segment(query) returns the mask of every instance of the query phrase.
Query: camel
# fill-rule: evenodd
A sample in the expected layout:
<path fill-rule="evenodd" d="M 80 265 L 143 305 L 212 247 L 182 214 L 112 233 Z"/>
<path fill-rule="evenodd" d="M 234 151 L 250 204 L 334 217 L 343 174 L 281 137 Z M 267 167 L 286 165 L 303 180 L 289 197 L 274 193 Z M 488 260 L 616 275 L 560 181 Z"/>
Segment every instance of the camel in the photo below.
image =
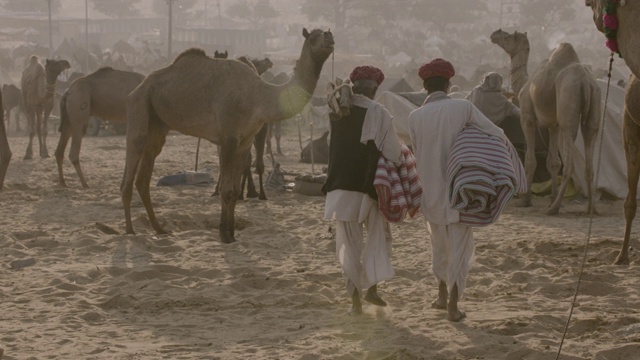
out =
<path fill-rule="evenodd" d="M 45 68 L 40 64 L 36 56 L 31 56 L 28 67 L 22 72 L 21 83 L 23 106 L 23 110 L 25 113 L 28 121 L 29 141 L 24 159 L 32 159 L 32 144 L 33 138 L 37 133 L 39 144 L 40 156 L 44 158 L 49 157 L 46 145 L 47 129 L 49 116 L 53 108 L 56 80 L 60 73 L 66 69 L 70 69 L 70 63 L 66 60 L 54 60 L 46 59 Z"/>
<path fill-rule="evenodd" d="M 4 180 L 9 163 L 12 155 L 8 142 L 7 137 L 7 133 L 4 120 L 0 121 L 0 192 L 3 188 Z M 2 92 L 0 92 L 0 114 L 4 113 L 2 101 Z"/>
<path fill-rule="evenodd" d="M 552 190 L 552 202 L 546 213 L 551 216 L 558 213 L 566 190 L 574 170 L 572 147 L 577 136 L 578 128 L 581 130 L 585 146 L 585 160 L 588 200 L 587 213 L 595 212 L 593 197 L 593 160 L 595 140 L 598 134 L 601 96 L 600 89 L 592 74 L 579 61 L 579 57 L 570 43 L 562 43 L 554 51 L 548 60 L 541 65 L 523 87 L 519 96 L 521 108 L 521 123 L 527 146 L 525 157 L 525 170 L 527 178 L 528 192 L 523 194 L 520 206 L 531 206 L 531 185 L 536 167 L 535 148 L 537 127 L 549 129 L 549 150 L 547 156 L 547 168 L 551 176 Z M 561 184 L 558 186 L 557 176 L 562 165 L 564 165 Z M 562 156 L 562 162 L 558 154 L 560 149 Z"/>
<path fill-rule="evenodd" d="M 6 126 L 7 132 L 10 128 L 11 111 L 16 107 L 15 124 L 16 122 L 15 128 L 18 133 L 22 131 L 19 124 L 20 116 L 22 109 L 22 99 L 21 90 L 13 84 L 4 84 L 2 87 L 3 98 L 2 99 L 2 104 L 4 108 L 4 114 L 7 124 Z"/>
<path fill-rule="evenodd" d="M 66 187 L 63 172 L 64 153 L 68 142 L 71 137 L 71 147 L 69 158 L 75 168 L 83 188 L 89 188 L 80 165 L 79 156 L 82 139 L 86 133 L 91 115 L 113 123 L 126 123 L 126 96 L 143 81 L 144 75 L 138 73 L 118 70 L 109 67 L 105 67 L 75 80 L 63 95 L 60 101 L 60 137 L 55 154 L 58 170 L 60 185 Z"/>
<path fill-rule="evenodd" d="M 502 48 L 511 57 L 510 72 L 510 84 L 516 100 L 516 105 L 518 105 L 517 100 L 522 88 L 529 78 L 527 68 L 530 49 L 527 33 L 520 33 L 516 31 L 512 34 L 508 33 L 499 28 L 490 35 L 491 42 Z"/>
<path fill-rule="evenodd" d="M 628 193 L 624 205 L 625 220 L 626 222 L 623 243 L 620 251 L 614 263 L 618 265 L 629 264 L 629 249 L 632 224 L 636 214 L 637 206 L 637 189 L 640 172 L 640 47 L 640 24 L 637 19 L 640 15 L 640 2 L 634 1 L 621 0 L 616 9 L 616 14 L 618 25 L 616 40 L 620 54 L 633 73 L 626 88 L 625 99 L 625 106 L 623 118 L 623 126 L 624 146 L 627 168 Z M 593 20 L 598 30 L 604 32 L 603 14 L 606 0 L 585 0 L 586 5 L 591 7 L 593 11 Z"/>
<path fill-rule="evenodd" d="M 127 98 L 127 114 L 128 120 L 126 162 L 121 188 L 121 193 L 125 215 L 127 233 L 134 234 L 131 216 L 131 203 L 134 180 L 153 229 L 159 234 L 167 234 L 166 230 L 160 225 L 153 210 L 149 189 L 155 158 L 160 154 L 169 130 L 175 130 L 187 135 L 200 137 L 220 146 L 221 206 L 219 236 L 222 243 L 235 243 L 235 206 L 239 195 L 241 177 L 254 137 L 266 123 L 272 123 L 284 120 L 300 112 L 310 99 L 317 84 L 323 65 L 335 48 L 332 32 L 315 29 L 310 32 L 305 28 L 302 33 L 305 39 L 291 82 L 281 86 L 272 85 L 265 82 L 249 67 L 237 61 L 209 58 L 202 49 L 190 49 L 183 52 L 168 66 L 151 73 Z"/>
<path fill-rule="evenodd" d="M 247 198 L 254 198 L 258 197 L 261 200 L 267 200 L 263 185 L 264 163 L 264 150 L 265 142 L 268 131 L 268 125 L 264 123 L 263 127 L 255 136 L 253 144 L 256 152 L 256 171 L 259 177 L 259 181 L 260 193 L 257 192 L 251 173 L 251 165 L 252 161 L 251 152 L 249 152 L 246 166 L 242 176 L 240 191 L 238 198 L 240 200 L 244 199 L 244 191 L 246 183 L 247 194 Z M 261 60 L 257 59 L 250 59 L 245 56 L 240 56 L 235 59 L 242 62 L 253 70 L 260 76 L 274 65 L 268 57 Z M 223 53 L 216 51 L 213 58 L 227 59 L 227 52 Z M 212 196 L 218 196 L 220 188 L 220 175 L 215 190 Z M 218 154 L 220 154 L 220 149 L 218 145 Z"/>

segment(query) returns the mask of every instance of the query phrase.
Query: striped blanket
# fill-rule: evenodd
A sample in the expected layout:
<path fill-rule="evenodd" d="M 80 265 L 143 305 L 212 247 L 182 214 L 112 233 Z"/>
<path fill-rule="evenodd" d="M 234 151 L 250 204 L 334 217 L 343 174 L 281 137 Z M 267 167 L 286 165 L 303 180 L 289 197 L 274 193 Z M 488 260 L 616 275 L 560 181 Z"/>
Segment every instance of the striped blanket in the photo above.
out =
<path fill-rule="evenodd" d="M 448 159 L 447 180 L 449 187 L 449 198 L 451 206 L 460 212 L 460 223 L 470 226 L 485 226 L 495 222 L 506 204 L 515 194 L 526 192 L 526 178 L 524 169 L 515 149 L 510 142 L 504 143 L 501 139 L 487 135 L 475 126 L 468 126 L 458 135 Z"/>
<path fill-rule="evenodd" d="M 374 186 L 378 197 L 378 205 L 379 209 L 388 222 L 397 223 L 403 221 L 407 214 L 412 217 L 419 212 L 422 192 L 422 188 L 416 170 L 416 160 L 412 152 L 407 146 L 403 144 L 402 149 L 401 164 L 399 168 L 396 168 L 395 164 L 381 155 L 378 161 L 374 182 Z"/>

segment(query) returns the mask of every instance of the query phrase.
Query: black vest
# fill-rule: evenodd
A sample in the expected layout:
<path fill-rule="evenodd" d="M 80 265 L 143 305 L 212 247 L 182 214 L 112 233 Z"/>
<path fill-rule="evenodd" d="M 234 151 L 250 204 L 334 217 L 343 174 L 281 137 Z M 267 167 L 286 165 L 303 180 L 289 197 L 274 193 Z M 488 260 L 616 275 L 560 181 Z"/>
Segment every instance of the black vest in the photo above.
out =
<path fill-rule="evenodd" d="M 335 121 L 331 121 L 331 135 L 329 153 L 328 175 L 322 190 L 325 194 L 333 190 L 345 190 L 361 192 L 367 194 L 376 201 L 377 195 L 373 184 L 377 164 L 380 154 L 373 140 L 369 140 L 365 146 L 360 141 L 364 120 L 367 109 L 353 106 L 350 115 Z"/>

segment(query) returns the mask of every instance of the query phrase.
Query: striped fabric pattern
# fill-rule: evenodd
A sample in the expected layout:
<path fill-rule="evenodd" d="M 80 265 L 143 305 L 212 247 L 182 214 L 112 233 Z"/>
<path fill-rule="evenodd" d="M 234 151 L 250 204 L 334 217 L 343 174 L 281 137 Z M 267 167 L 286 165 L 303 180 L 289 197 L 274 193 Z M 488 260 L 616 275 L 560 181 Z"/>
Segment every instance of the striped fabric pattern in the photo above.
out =
<path fill-rule="evenodd" d="M 381 155 L 378 161 L 374 182 L 374 186 L 378 197 L 378 205 L 379 209 L 387 221 L 393 223 L 397 223 L 403 221 L 407 214 L 413 218 L 420 210 L 420 205 L 422 193 L 422 188 L 417 174 L 416 165 L 416 160 L 412 152 L 406 145 L 402 144 L 401 166 L 397 169 L 395 164 Z"/>
<path fill-rule="evenodd" d="M 526 178 L 524 169 L 515 149 L 510 142 L 504 143 L 502 139 L 485 134 L 475 126 L 468 126 L 458 135 L 448 159 L 447 175 L 447 182 L 449 186 L 449 198 L 451 206 L 460 212 L 460 223 L 469 226 L 487 226 L 498 220 L 499 216 L 507 202 L 517 193 L 527 192 Z"/>

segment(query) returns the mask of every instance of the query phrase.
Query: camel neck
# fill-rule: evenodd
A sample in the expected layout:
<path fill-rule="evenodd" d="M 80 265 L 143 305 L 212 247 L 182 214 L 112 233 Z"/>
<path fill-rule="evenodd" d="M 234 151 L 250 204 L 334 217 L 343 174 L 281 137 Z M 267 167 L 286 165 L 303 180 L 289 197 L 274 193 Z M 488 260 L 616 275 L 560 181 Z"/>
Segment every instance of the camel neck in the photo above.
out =
<path fill-rule="evenodd" d="M 513 92 L 517 95 L 528 79 L 528 75 L 527 66 L 530 49 L 526 47 L 519 50 L 511 56 L 510 73 L 510 82 Z"/>

